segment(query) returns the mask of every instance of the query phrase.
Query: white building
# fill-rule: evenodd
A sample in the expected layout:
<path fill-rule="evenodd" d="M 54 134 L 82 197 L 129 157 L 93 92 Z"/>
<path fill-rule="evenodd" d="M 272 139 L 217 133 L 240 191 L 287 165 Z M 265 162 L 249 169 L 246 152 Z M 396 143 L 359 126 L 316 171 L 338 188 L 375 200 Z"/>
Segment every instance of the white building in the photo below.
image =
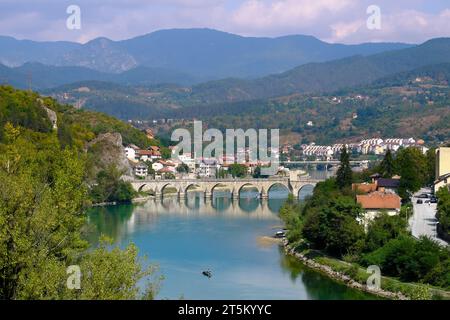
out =
<path fill-rule="evenodd" d="M 137 153 L 139 150 L 139 148 L 137 146 L 133 145 L 129 145 L 124 148 L 126 157 L 131 161 L 136 162 L 137 162 Z"/>
<path fill-rule="evenodd" d="M 215 178 L 218 168 L 217 161 L 213 159 L 204 159 L 204 160 L 200 162 L 197 172 L 198 176 L 202 178 Z"/>
<path fill-rule="evenodd" d="M 320 157 L 328 159 L 331 159 L 334 153 L 331 146 L 323 146 L 311 144 L 312 145 L 308 145 L 302 146 L 303 151 L 303 155 L 308 156 L 313 156 Z"/>
<path fill-rule="evenodd" d="M 148 169 L 147 165 L 143 164 L 139 164 L 134 167 L 134 174 L 139 177 L 147 177 L 148 173 Z"/>
<path fill-rule="evenodd" d="M 195 172 L 196 166 L 196 160 L 192 158 L 189 156 L 183 154 L 178 156 L 178 160 L 182 163 L 186 164 L 189 168 L 190 173 L 191 172 Z"/>
<path fill-rule="evenodd" d="M 162 169 L 163 167 L 164 169 L 164 165 L 158 162 L 156 162 L 152 164 L 152 169 L 156 172 Z"/>

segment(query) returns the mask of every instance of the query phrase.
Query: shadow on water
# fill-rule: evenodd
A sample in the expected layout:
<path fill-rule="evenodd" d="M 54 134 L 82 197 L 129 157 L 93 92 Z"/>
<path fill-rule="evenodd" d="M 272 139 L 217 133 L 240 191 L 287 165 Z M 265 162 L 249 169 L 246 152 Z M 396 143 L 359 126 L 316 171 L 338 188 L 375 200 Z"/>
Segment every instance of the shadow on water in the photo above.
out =
<path fill-rule="evenodd" d="M 122 205 L 90 208 L 87 215 L 88 219 L 88 232 L 86 238 L 92 244 L 97 245 L 99 236 L 104 235 L 115 240 L 120 238 L 123 232 L 123 227 L 131 218 L 134 212 L 135 206 L 128 204 Z"/>

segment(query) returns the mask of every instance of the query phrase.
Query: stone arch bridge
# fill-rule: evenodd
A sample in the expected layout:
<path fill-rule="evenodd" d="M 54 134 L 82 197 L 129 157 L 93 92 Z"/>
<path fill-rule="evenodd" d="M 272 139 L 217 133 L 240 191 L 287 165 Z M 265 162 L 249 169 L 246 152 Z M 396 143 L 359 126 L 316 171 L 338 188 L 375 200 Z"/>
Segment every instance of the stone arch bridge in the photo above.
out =
<path fill-rule="evenodd" d="M 283 185 L 294 197 L 298 197 L 299 191 L 307 185 L 314 186 L 322 180 L 314 179 L 307 177 L 301 178 L 294 180 L 286 177 L 272 177 L 274 178 L 260 179 L 249 178 L 239 179 L 190 179 L 168 180 L 136 180 L 130 181 L 133 187 L 137 191 L 153 191 L 155 198 L 160 198 L 164 195 L 164 190 L 169 187 L 175 189 L 180 198 L 185 198 L 187 190 L 194 186 L 204 192 L 205 198 L 212 198 L 214 189 L 218 187 L 225 188 L 230 190 L 234 199 L 237 199 L 242 189 L 247 186 L 256 188 L 262 199 L 267 199 L 269 194 L 270 189 L 276 185 Z"/>

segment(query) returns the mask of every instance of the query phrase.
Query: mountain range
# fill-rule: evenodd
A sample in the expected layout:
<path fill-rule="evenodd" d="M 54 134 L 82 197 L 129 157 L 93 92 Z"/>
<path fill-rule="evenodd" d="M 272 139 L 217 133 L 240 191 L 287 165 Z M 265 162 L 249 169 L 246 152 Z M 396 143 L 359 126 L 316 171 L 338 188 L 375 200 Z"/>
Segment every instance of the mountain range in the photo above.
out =
<path fill-rule="evenodd" d="M 381 86 L 384 80 L 392 82 L 396 75 L 422 69 L 428 70 L 432 65 L 438 71 L 438 65 L 450 63 L 450 38 L 439 38 L 430 40 L 420 45 L 408 48 L 384 52 L 366 56 L 359 55 L 320 63 L 309 63 L 284 72 L 254 79 L 231 78 L 201 83 L 190 86 L 170 85 L 130 86 L 104 81 L 88 81 L 76 82 L 43 91 L 43 93 L 51 95 L 60 99 L 64 97 L 65 101 L 108 113 L 123 119 L 133 119 L 163 117 L 173 117 L 194 118 L 206 113 L 210 115 L 236 109 L 247 110 L 248 105 L 236 104 L 241 102 L 252 105 L 268 99 L 299 94 L 324 94 L 348 88 L 365 86 L 381 80 Z M 229 108 L 224 107 L 223 104 L 229 104 Z"/>
<path fill-rule="evenodd" d="M 18 67 L 29 62 L 37 62 L 48 66 L 88 68 L 103 73 L 120 73 L 142 67 L 163 73 L 189 75 L 191 82 L 197 82 L 220 79 L 229 77 L 252 78 L 283 72 L 303 64 L 314 62 L 322 62 L 357 55 L 370 55 L 391 50 L 407 48 L 414 45 L 398 43 L 368 43 L 355 45 L 333 44 L 324 42 L 311 36 L 296 35 L 273 38 L 244 37 L 211 29 L 173 29 L 157 31 L 146 35 L 120 41 L 115 41 L 105 38 L 98 38 L 83 44 L 71 42 L 39 42 L 27 40 L 18 40 L 11 37 L 0 36 L 0 63 L 8 67 Z M 177 77 L 161 80 L 170 80 L 178 83 Z M 141 74 L 144 72 L 140 70 L 135 72 Z M 81 68 L 80 73 L 86 72 Z"/>
<path fill-rule="evenodd" d="M 9 65 L 0 65 L 0 83 L 6 82 L 20 88 L 31 87 L 64 103 L 103 112 L 122 119 L 148 120 L 165 118 L 200 119 L 217 128 L 243 127 L 277 127 L 292 141 L 315 141 L 319 143 L 329 143 L 338 139 L 354 139 L 369 136 L 419 136 L 434 144 L 450 139 L 448 124 L 450 117 L 450 38 L 435 38 L 418 45 L 394 44 L 366 44 L 350 46 L 326 43 L 309 36 L 292 36 L 277 38 L 247 38 L 204 29 L 162 31 L 129 40 L 116 41 L 100 38 L 83 45 L 63 42 L 38 43 L 8 39 L 10 45 L 0 52 L 0 61 Z M 34 56 L 23 48 L 40 48 Z M 5 42 L 0 37 L 0 47 Z M 310 120 L 314 127 L 306 125 Z"/>

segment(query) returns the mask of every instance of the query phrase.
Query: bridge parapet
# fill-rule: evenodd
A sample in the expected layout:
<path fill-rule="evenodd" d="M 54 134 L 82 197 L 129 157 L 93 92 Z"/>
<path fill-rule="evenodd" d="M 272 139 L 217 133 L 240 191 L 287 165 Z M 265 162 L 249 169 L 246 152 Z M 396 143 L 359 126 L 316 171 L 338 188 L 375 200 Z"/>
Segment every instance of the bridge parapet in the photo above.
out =
<path fill-rule="evenodd" d="M 204 193 L 206 197 L 212 197 L 214 189 L 219 186 L 223 186 L 231 191 L 233 198 L 238 198 L 243 187 L 248 186 L 252 186 L 256 188 L 261 198 L 268 198 L 269 190 L 275 185 L 282 185 L 297 198 L 300 189 L 306 185 L 311 185 L 315 186 L 320 180 L 307 177 L 301 177 L 294 181 L 287 177 L 271 177 L 273 178 L 257 179 L 252 178 L 234 179 L 198 179 L 144 180 L 134 180 L 130 181 L 133 187 L 137 191 L 153 191 L 156 197 L 160 197 L 163 195 L 164 189 L 170 186 L 171 187 L 175 188 L 177 193 L 180 198 L 184 198 L 188 189 L 193 186 L 199 187 Z"/>

